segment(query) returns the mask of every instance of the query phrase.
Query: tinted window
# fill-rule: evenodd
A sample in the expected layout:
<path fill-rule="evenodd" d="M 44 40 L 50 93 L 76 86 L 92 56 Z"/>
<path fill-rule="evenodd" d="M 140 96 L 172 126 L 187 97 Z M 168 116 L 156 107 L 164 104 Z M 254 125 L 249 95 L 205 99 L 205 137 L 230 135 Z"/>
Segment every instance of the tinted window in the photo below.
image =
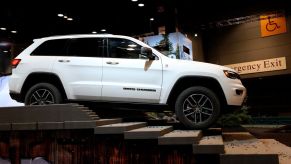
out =
<path fill-rule="evenodd" d="M 189 56 L 190 52 L 189 48 L 187 48 L 187 47 L 183 45 L 183 52 L 187 53 Z"/>
<path fill-rule="evenodd" d="M 71 42 L 68 49 L 68 55 L 70 56 L 74 56 L 91 57 L 102 57 L 103 51 L 103 43 L 104 39 L 100 38 L 78 38 L 76 39 L 71 39 Z"/>
<path fill-rule="evenodd" d="M 31 54 L 31 55 L 38 56 L 66 56 L 66 48 L 67 40 L 69 39 L 58 39 L 56 40 L 52 40 L 46 41 L 36 48 Z"/>
<path fill-rule="evenodd" d="M 108 57 L 115 58 L 128 58 L 132 59 L 147 58 L 140 54 L 141 50 L 141 46 L 136 43 L 129 40 L 116 38 L 110 38 L 108 41 Z"/>

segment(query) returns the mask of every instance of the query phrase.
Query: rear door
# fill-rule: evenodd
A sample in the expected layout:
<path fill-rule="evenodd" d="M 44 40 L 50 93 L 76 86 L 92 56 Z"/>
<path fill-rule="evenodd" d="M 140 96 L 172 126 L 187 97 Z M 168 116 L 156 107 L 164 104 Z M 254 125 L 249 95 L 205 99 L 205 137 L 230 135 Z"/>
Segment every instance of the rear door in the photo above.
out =
<path fill-rule="evenodd" d="M 87 100 L 97 100 L 101 99 L 101 92 L 102 86 L 101 82 L 102 76 L 102 59 L 103 51 L 104 39 L 100 38 L 70 38 L 66 50 L 68 56 L 59 56 L 56 60 L 53 70 L 60 77 L 67 94 L 68 99 Z"/>
<path fill-rule="evenodd" d="M 48 40 L 40 43 L 37 48 L 33 50 L 28 58 L 24 57 L 21 57 L 21 64 L 18 65 L 17 70 L 20 70 L 21 74 L 23 72 L 51 72 L 55 61 L 58 56 L 66 56 L 66 52 L 65 47 L 67 43 L 67 39 L 59 39 L 55 40 Z"/>

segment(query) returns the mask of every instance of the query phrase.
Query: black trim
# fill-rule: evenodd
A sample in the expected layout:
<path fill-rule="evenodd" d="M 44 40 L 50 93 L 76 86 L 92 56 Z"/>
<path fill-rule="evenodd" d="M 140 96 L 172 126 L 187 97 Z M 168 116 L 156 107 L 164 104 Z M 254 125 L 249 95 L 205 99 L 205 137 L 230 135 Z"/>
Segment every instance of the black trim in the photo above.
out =
<path fill-rule="evenodd" d="M 218 80 L 212 77 L 206 76 L 197 76 L 185 75 L 187 76 L 183 76 L 178 79 L 177 80 L 173 86 L 171 90 L 167 99 L 167 104 L 171 103 L 169 102 L 175 93 L 174 92 L 176 91 L 176 87 L 177 87 L 181 84 L 179 83 L 183 83 L 183 80 L 186 78 L 199 79 L 203 79 L 215 81 L 218 85 L 219 89 L 221 93 L 215 93 L 220 97 L 219 99 L 223 101 L 221 105 L 223 106 L 227 105 L 226 98 L 221 85 Z M 194 86 L 195 86 L 195 84 L 191 85 Z"/>
<path fill-rule="evenodd" d="M 26 92 L 27 92 L 29 88 L 27 88 L 27 86 L 31 86 L 30 87 L 34 85 L 40 82 L 45 82 L 55 85 L 59 90 L 60 88 L 60 91 L 62 95 L 64 100 L 68 99 L 67 98 L 67 96 L 64 88 L 63 83 L 59 76 L 57 74 L 50 72 L 33 72 L 29 74 L 25 80 L 21 89 L 21 95 L 24 94 L 22 98 L 24 99 L 24 96 Z M 33 83 L 27 84 L 27 80 L 29 80 L 27 79 L 32 80 L 29 78 L 34 77 L 40 77 L 37 75 L 52 76 L 56 77 L 58 81 L 60 86 L 56 86 L 56 84 L 51 83 L 50 79 L 43 79 L 37 78 L 37 83 L 33 80 Z"/>
<path fill-rule="evenodd" d="M 13 74 L 11 73 L 2 73 L 4 74 L 0 74 L 0 77 L 7 76 L 9 76 Z"/>
<path fill-rule="evenodd" d="M 9 95 L 10 93 L 10 97 L 18 102 L 24 103 L 20 100 L 23 100 L 21 98 L 21 94 L 17 93 L 14 93 L 10 92 Z"/>
<path fill-rule="evenodd" d="M 171 109 L 167 104 L 147 103 L 137 102 L 128 102 L 110 101 L 106 101 L 98 100 L 94 101 L 78 100 L 68 100 L 68 102 L 78 103 L 80 104 L 94 108 L 102 110 L 102 108 L 111 108 L 123 110 L 125 109 L 128 110 L 149 111 L 172 111 L 175 109 Z"/>

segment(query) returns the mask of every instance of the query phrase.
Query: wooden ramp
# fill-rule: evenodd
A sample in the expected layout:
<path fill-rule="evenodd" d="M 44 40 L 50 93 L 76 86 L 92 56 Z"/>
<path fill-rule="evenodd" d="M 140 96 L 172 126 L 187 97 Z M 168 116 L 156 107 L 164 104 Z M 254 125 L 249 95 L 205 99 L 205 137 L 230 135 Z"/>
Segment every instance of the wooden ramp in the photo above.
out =
<path fill-rule="evenodd" d="M 115 136 L 122 136 L 123 140 L 138 143 L 148 140 L 156 141 L 156 145 L 161 147 L 168 146 L 172 146 L 176 147 L 183 146 L 190 146 L 194 155 L 218 155 L 221 164 L 228 164 L 232 163 L 239 164 L 248 164 L 259 163 L 278 164 L 279 162 L 278 154 L 266 149 L 266 151 L 258 153 L 258 150 L 251 146 L 262 141 L 255 138 L 249 133 L 227 133 L 221 132 L 221 129 L 212 129 L 215 131 L 215 135 L 210 135 L 211 128 L 206 132 L 199 130 L 184 130 L 174 129 L 173 126 L 148 126 L 147 122 L 125 122 L 120 118 L 99 118 L 95 112 L 83 106 L 76 104 L 66 104 L 64 105 L 34 106 L 18 107 L 0 108 L 0 131 L 6 132 L 11 131 L 15 132 L 20 131 L 30 133 L 31 131 L 42 130 L 40 131 L 53 130 L 57 131 L 70 130 L 73 132 L 76 130 L 88 129 L 92 129 L 91 136 L 105 136 L 115 138 Z"/>

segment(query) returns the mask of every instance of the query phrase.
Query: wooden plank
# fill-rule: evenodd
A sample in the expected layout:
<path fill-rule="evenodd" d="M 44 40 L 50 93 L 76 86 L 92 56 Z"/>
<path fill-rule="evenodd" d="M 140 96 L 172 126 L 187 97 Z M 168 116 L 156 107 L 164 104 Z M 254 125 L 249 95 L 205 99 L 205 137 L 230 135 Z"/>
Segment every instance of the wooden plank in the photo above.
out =
<path fill-rule="evenodd" d="M 53 130 L 64 129 L 64 122 L 40 122 L 37 124 L 37 128 L 40 130 Z"/>
<path fill-rule="evenodd" d="M 52 122 L 71 121 L 85 121 L 92 120 L 92 119 L 87 113 L 82 111 L 79 107 L 72 105 L 61 105 L 57 104 L 57 105 L 35 106 L 29 106 L 13 107 L 1 108 L 0 113 L 0 123 L 19 123 L 40 122 Z"/>
<path fill-rule="evenodd" d="M 252 136 L 251 134 L 245 133 L 227 133 L 228 141 L 225 141 L 225 154 L 221 156 L 220 157 L 221 164 L 222 163 L 226 164 L 234 162 L 237 164 L 247 164 L 264 163 L 277 164 L 279 163 L 279 159 L 278 154 L 283 154 L 284 150 L 288 150 L 290 148 L 285 145 L 284 145 L 273 139 L 261 139 L 251 138 Z"/>
<path fill-rule="evenodd" d="M 248 132 L 227 132 L 223 134 L 224 141 L 225 145 L 225 154 L 220 156 L 220 163 L 225 164 L 231 163 L 242 164 L 268 163 L 273 164 L 278 164 L 279 162 L 278 154 L 276 154 L 275 148 L 277 144 L 274 140 L 261 140 L 256 138 L 251 134 Z M 274 147 L 271 150 L 270 147 Z"/>
<path fill-rule="evenodd" d="M 193 144 L 193 153 L 196 154 L 220 154 L 224 153 L 224 147 L 223 140 L 221 135 L 217 135 L 215 136 L 206 136 L 202 138 L 199 142 L 199 144 Z"/>
<path fill-rule="evenodd" d="M 253 135 L 248 132 L 223 132 L 222 135 L 223 135 L 224 141 L 228 141 L 239 140 L 245 140 L 256 139 Z"/>
<path fill-rule="evenodd" d="M 175 130 L 162 136 L 158 137 L 158 144 L 161 145 L 178 145 L 195 144 L 196 142 L 196 145 L 201 138 L 202 137 L 202 133 L 201 130 Z"/>
<path fill-rule="evenodd" d="M 126 131 L 128 131 L 139 128 L 145 127 L 147 123 L 145 122 L 127 122 L 125 123 L 119 123 L 106 125 L 95 127 L 94 132 L 96 134 L 122 134 Z"/>
<path fill-rule="evenodd" d="M 14 130 L 36 130 L 37 128 L 37 123 L 35 122 L 32 122 L 28 123 L 12 123 L 11 129 Z"/>
<path fill-rule="evenodd" d="M 65 121 L 64 124 L 64 129 L 92 129 L 96 127 L 96 121 L 92 120 L 94 121 Z"/>
<path fill-rule="evenodd" d="M 257 164 L 279 164 L 279 161 L 278 154 L 221 154 L 220 157 L 220 164 Z"/>
<path fill-rule="evenodd" d="M 149 127 L 145 127 L 128 131 L 127 130 L 124 134 L 124 138 L 127 139 L 156 139 L 161 136 L 172 131 L 173 130 L 172 126 L 147 126 Z"/>
<path fill-rule="evenodd" d="M 0 131 L 6 131 L 11 130 L 11 123 L 0 123 Z"/>
<path fill-rule="evenodd" d="M 114 118 L 110 119 L 102 119 L 96 120 L 96 126 L 100 126 L 105 125 L 118 123 L 122 122 L 122 119 L 120 118 Z"/>

